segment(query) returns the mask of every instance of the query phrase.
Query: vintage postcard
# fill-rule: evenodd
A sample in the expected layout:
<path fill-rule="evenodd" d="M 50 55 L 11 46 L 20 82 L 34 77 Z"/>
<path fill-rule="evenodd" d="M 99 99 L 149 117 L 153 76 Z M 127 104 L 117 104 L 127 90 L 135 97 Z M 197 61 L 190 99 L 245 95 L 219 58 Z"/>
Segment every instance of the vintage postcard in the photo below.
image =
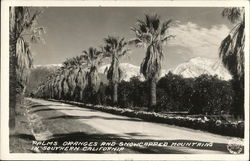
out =
<path fill-rule="evenodd" d="M 2 0 L 1 5 L 1 150 L 1 159 L 6 160 L 249 160 L 249 155 L 249 1 L 71 1 L 67 0 L 35 1 L 12 1 Z"/>

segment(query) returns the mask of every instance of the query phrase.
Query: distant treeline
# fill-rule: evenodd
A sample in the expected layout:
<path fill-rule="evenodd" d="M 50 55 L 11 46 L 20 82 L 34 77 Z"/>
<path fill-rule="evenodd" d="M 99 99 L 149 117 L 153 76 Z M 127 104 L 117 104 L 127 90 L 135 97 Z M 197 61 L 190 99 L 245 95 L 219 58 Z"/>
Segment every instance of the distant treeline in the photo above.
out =
<path fill-rule="evenodd" d="M 196 78 L 183 78 L 182 76 L 173 74 L 170 72 L 159 80 L 157 84 L 157 105 L 154 109 L 150 109 L 150 111 L 160 112 L 181 111 L 187 111 L 191 114 L 210 114 L 233 113 L 232 109 L 233 100 L 235 97 L 234 91 L 232 85 L 232 81 L 227 81 L 221 80 L 216 76 L 206 75 L 202 75 Z M 148 105 L 149 90 L 147 81 L 140 81 L 138 77 L 133 77 L 129 82 L 121 81 L 118 85 L 118 101 L 116 106 L 121 107 L 129 107 L 134 109 L 137 108 L 142 110 L 146 110 Z M 91 92 L 91 89 L 86 88 L 83 94 L 83 100 L 77 100 L 77 96 L 73 97 L 65 97 L 61 99 L 67 100 L 78 101 L 86 103 L 98 104 L 107 105 L 112 105 L 112 85 L 101 83 L 99 90 L 95 93 Z M 46 99 L 51 97 L 47 94 L 41 95 L 39 96 Z M 243 98 L 240 99 L 243 101 Z M 56 97 L 53 99 L 57 99 Z"/>

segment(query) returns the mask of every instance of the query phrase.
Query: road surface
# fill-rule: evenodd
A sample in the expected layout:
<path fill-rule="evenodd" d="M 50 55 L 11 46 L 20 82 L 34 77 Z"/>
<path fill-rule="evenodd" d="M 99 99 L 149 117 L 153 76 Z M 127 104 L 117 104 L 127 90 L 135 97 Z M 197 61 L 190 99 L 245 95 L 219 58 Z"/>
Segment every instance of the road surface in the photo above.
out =
<path fill-rule="evenodd" d="M 228 143 L 228 141 L 233 138 L 192 129 L 159 123 L 147 122 L 140 119 L 106 113 L 91 109 L 80 107 L 58 102 L 47 101 L 38 99 L 29 98 L 27 99 L 41 105 L 31 109 L 33 113 L 40 116 L 45 120 L 56 120 L 60 122 L 65 122 L 64 127 L 65 131 L 59 131 L 53 130 L 55 126 L 56 122 L 53 122 L 46 126 L 54 126 L 49 133 L 54 135 L 64 133 L 78 133 L 84 132 L 85 136 L 99 136 L 100 139 L 109 138 L 124 139 L 128 141 L 137 141 L 148 142 L 149 140 L 158 141 L 169 141 L 174 146 L 168 147 L 163 147 L 153 146 L 142 149 L 136 151 L 136 148 L 124 152 L 135 153 L 191 153 L 206 154 L 210 153 L 219 154 L 223 153 L 228 154 L 229 153 L 226 147 Z M 198 143 L 212 143 L 212 146 L 208 147 L 201 147 L 203 145 L 197 146 Z M 74 126 L 67 127 L 67 122 L 71 121 L 74 121 Z M 176 145 L 176 143 L 189 143 L 187 147 L 182 147 L 183 144 Z"/>

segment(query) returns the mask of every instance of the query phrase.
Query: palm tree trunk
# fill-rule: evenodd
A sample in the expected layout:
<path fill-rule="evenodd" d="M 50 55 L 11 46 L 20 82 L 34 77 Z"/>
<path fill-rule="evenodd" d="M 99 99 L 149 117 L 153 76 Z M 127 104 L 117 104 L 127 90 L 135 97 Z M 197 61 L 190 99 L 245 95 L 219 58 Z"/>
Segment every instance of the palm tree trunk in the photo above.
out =
<path fill-rule="evenodd" d="M 80 93 L 79 98 L 80 102 L 83 102 L 83 92 L 85 91 L 81 90 Z"/>
<path fill-rule="evenodd" d="M 10 58 L 9 63 L 9 125 L 10 129 L 14 129 L 15 127 L 15 123 L 16 109 L 15 111 L 16 105 L 16 87 L 17 83 L 16 68 L 16 45 L 17 41 L 16 32 L 16 20 L 15 9 L 14 7 L 10 7 L 10 20 L 9 25 L 10 23 L 9 32 L 9 60 Z"/>
<path fill-rule="evenodd" d="M 239 118 L 244 119 L 244 79 L 239 80 L 236 78 L 235 77 L 232 83 L 233 89 L 235 93 L 235 96 L 233 102 L 233 107 L 232 111 L 236 118 L 237 117 L 241 117 Z"/>
<path fill-rule="evenodd" d="M 16 93 L 17 95 L 16 88 L 17 83 L 16 72 L 16 60 L 15 54 L 16 56 L 16 50 L 15 41 L 12 41 L 10 37 L 10 43 L 9 50 L 10 54 L 9 75 L 9 127 L 12 128 L 10 129 L 15 128 L 15 118 L 16 114 L 15 110 L 16 104 Z"/>
<path fill-rule="evenodd" d="M 113 95 L 112 99 L 113 105 L 116 105 L 117 103 L 117 98 L 118 92 L 117 91 L 118 87 L 118 83 L 113 83 Z"/>
<path fill-rule="evenodd" d="M 156 105 L 156 80 L 152 78 L 152 79 L 149 80 L 150 90 L 150 96 L 149 105 L 149 109 L 151 109 L 153 111 Z"/>

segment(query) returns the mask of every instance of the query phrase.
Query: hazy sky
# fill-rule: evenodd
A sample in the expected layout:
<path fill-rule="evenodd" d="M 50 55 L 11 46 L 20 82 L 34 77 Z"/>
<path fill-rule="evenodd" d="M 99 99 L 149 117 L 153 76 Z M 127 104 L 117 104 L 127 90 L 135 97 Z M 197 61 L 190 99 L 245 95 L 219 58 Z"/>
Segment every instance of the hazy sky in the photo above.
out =
<path fill-rule="evenodd" d="M 43 14 L 38 21 L 40 25 L 46 27 L 46 34 L 43 36 L 46 42 L 45 44 L 40 44 L 32 45 L 32 49 L 34 52 L 35 65 L 54 64 L 62 63 L 67 58 L 80 55 L 82 50 L 87 49 L 91 46 L 97 47 L 103 44 L 103 39 L 109 35 L 124 37 L 128 40 L 134 37 L 134 33 L 130 30 L 130 26 L 135 26 L 137 18 L 144 18 L 144 13 L 151 14 L 157 13 L 164 20 L 173 19 L 178 23 L 169 31 L 176 36 L 175 39 L 169 41 L 168 45 L 165 48 L 165 57 L 163 61 L 163 68 L 167 69 L 172 68 L 182 62 L 187 61 L 191 58 L 200 56 L 214 59 L 218 58 L 218 49 L 221 41 L 228 33 L 232 26 L 227 20 L 220 15 L 223 8 L 207 8 L 201 7 L 197 8 L 179 7 L 159 7 L 155 8 L 135 7 L 116 7 L 111 8 L 105 7 L 50 7 L 45 9 Z M 122 62 L 128 62 L 135 65 L 139 65 L 144 57 L 145 49 L 140 49 L 130 46 L 131 50 L 130 59 L 124 58 Z"/>

